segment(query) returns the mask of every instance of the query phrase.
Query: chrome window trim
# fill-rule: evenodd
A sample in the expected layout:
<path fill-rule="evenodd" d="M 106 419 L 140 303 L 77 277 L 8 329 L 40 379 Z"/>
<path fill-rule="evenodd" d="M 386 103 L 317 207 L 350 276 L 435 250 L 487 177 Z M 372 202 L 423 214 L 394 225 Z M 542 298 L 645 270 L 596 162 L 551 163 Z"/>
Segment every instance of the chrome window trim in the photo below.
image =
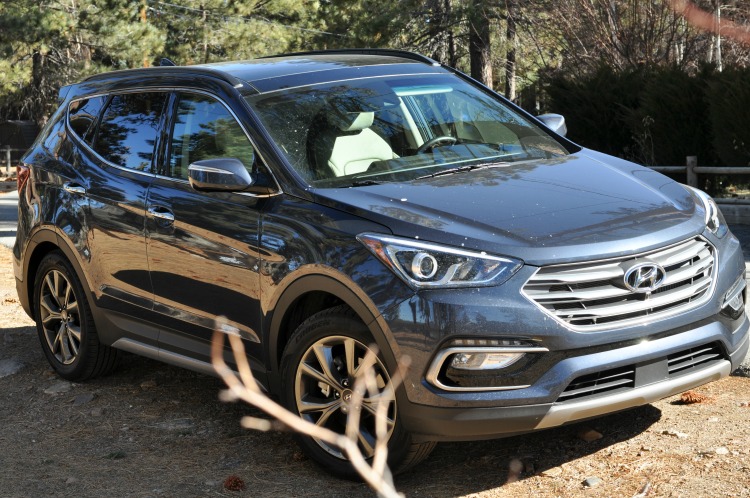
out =
<path fill-rule="evenodd" d="M 500 386 L 478 387 L 465 387 L 449 386 L 440 381 L 439 377 L 439 373 L 445 361 L 449 356 L 460 352 L 479 353 L 544 353 L 550 351 L 544 347 L 492 347 L 454 346 L 440 351 L 432 361 L 425 377 L 428 383 L 442 390 L 452 392 L 482 392 L 505 391 L 524 389 L 530 387 L 530 385 Z"/>
<path fill-rule="evenodd" d="M 278 181 L 273 173 L 268 167 L 267 162 L 250 136 L 247 129 L 238 118 L 236 114 L 223 99 L 212 93 L 204 90 L 190 87 L 140 87 L 116 91 L 95 93 L 73 99 L 69 103 L 65 112 L 65 123 L 66 131 L 77 140 L 79 144 L 107 165 L 120 170 L 131 172 L 144 176 L 190 184 L 189 181 L 151 172 L 145 172 L 124 167 L 111 162 L 102 156 L 73 131 L 69 121 L 70 107 L 74 102 L 99 97 L 107 97 L 116 95 L 147 92 L 184 93 L 200 94 L 212 98 L 221 103 L 232 116 L 240 127 L 256 153 L 264 165 L 276 187 L 276 191 L 266 194 L 255 194 L 247 192 L 234 192 L 237 194 L 251 197 L 262 198 L 273 197 L 284 193 Z M 166 134 L 171 137 L 171 130 Z"/>
<path fill-rule="evenodd" d="M 588 333 L 619 329 L 640 325 L 653 322 L 655 318 L 660 320 L 678 315 L 682 313 L 691 311 L 707 303 L 714 295 L 716 288 L 719 255 L 717 247 L 701 234 L 699 234 L 669 245 L 634 254 L 617 257 L 549 265 L 538 267 L 528 278 L 521 287 L 521 295 L 534 305 L 545 315 L 572 332 L 581 333 Z M 644 257 L 654 253 L 665 251 L 695 239 L 699 239 L 711 247 L 713 257 L 711 279 L 711 285 L 705 294 L 700 300 L 665 311 L 641 317 L 611 322 L 599 325 L 587 326 L 578 326 L 572 325 L 556 316 L 526 293 L 525 288 L 542 268 L 559 268 L 584 264 L 595 265 Z"/>

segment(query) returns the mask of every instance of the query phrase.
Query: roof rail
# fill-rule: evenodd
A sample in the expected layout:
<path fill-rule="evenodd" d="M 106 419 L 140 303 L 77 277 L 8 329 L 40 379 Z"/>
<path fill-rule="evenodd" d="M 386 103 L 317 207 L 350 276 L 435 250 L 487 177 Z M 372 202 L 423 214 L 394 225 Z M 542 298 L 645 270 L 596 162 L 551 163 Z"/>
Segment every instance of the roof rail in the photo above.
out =
<path fill-rule="evenodd" d="M 433 59 L 423 55 L 405 50 L 395 49 L 373 48 L 357 48 L 353 49 L 334 49 L 288 53 L 261 57 L 258 59 L 264 59 L 276 57 L 312 55 L 349 54 L 376 55 L 394 56 L 412 60 L 435 66 L 440 66 L 441 64 Z"/>

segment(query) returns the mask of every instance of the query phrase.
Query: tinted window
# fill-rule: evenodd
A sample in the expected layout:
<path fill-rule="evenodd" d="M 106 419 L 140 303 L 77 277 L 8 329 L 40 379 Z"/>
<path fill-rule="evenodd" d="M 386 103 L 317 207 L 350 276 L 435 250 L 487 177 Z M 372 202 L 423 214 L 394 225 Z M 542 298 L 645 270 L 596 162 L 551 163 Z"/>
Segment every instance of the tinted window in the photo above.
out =
<path fill-rule="evenodd" d="M 253 156 L 253 148 L 240 126 L 228 110 L 217 100 L 201 95 L 181 94 L 179 98 L 170 147 L 170 165 L 172 177 L 188 179 L 188 166 L 193 162 L 200 160 L 227 157 L 239 159 L 251 171 Z"/>
<path fill-rule="evenodd" d="M 90 145 L 93 141 L 96 127 L 96 123 L 102 108 L 107 100 L 104 96 L 94 97 L 94 98 L 75 101 L 70 104 L 68 117 L 70 126 L 73 132 L 80 138 Z"/>
<path fill-rule="evenodd" d="M 163 93 L 141 93 L 135 94 L 114 95 L 102 119 L 94 148 L 104 158 L 117 165 L 141 171 L 150 171 L 161 116 L 167 94 Z"/>

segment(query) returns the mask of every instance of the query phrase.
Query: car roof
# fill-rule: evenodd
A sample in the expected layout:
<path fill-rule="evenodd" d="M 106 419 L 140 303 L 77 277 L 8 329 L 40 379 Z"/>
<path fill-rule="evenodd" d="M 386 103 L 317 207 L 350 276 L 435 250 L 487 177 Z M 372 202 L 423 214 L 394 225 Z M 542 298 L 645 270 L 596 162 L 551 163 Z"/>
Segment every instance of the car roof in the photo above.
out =
<path fill-rule="evenodd" d="M 247 86 L 258 93 L 262 93 L 319 83 L 325 83 L 365 77 L 433 73 L 445 73 L 446 69 L 436 62 L 426 57 L 408 52 L 380 49 L 351 49 L 287 54 L 250 60 L 214 63 L 191 66 L 163 66 L 103 73 L 89 77 L 86 81 L 96 81 L 120 76 L 151 75 L 161 74 L 174 76 L 200 73 L 217 77 L 223 79 L 234 86 Z"/>

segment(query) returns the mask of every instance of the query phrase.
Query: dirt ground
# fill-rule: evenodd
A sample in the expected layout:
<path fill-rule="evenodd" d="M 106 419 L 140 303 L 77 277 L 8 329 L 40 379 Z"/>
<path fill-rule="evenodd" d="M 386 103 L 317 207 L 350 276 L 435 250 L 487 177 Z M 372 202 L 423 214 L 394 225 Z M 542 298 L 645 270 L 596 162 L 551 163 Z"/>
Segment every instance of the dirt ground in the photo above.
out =
<path fill-rule="evenodd" d="M 113 375 L 83 384 L 63 383 L 46 364 L 32 323 L 19 307 L 13 282 L 9 249 L 0 248 L 0 485 L 0 496 L 135 496 L 242 496 L 265 497 L 306 496 L 373 496 L 364 485 L 332 478 L 301 456 L 289 433 L 255 433 L 239 427 L 241 415 L 257 412 L 245 406 L 218 402 L 219 380 L 130 355 Z M 441 443 L 428 460 L 410 472 L 397 478 L 397 488 L 409 497 L 497 497 L 556 496 L 616 497 L 655 496 L 691 497 L 750 496 L 750 378 L 734 376 L 696 390 L 703 402 L 680 405 L 678 396 L 634 410 L 567 427 L 501 440 L 472 443 Z M 244 491 L 228 491 L 222 486 L 228 476 L 238 476 L 245 484 Z M 517 482 L 507 483 L 512 461 L 519 460 L 523 469 Z M 586 443 L 581 434 L 593 430 L 603 437 Z"/>

